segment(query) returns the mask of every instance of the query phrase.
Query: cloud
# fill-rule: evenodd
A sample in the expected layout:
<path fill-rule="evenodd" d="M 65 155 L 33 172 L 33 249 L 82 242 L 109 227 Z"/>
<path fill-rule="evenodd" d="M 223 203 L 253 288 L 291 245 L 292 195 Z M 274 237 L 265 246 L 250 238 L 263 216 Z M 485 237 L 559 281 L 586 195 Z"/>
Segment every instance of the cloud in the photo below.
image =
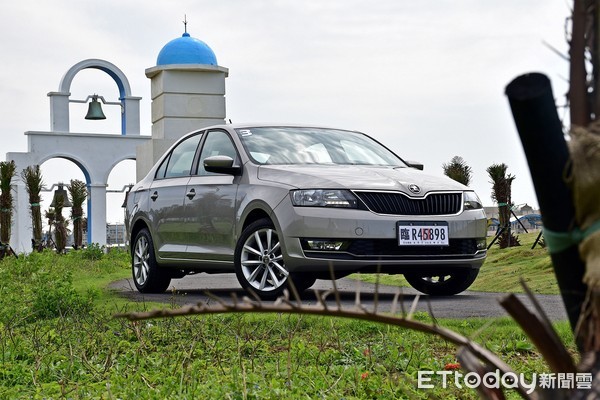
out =
<path fill-rule="evenodd" d="M 25 130 L 49 130 L 49 103 L 46 94 L 57 89 L 63 74 L 74 64 L 86 58 L 102 58 L 115 64 L 128 76 L 134 96 L 142 96 L 142 131 L 150 134 L 150 83 L 143 71 L 153 65 L 162 46 L 183 33 L 183 15 L 187 14 L 189 33 L 207 43 L 215 52 L 220 65 L 230 68 L 227 84 L 227 115 L 235 121 L 306 122 L 366 131 L 405 157 L 422 161 L 430 172 L 441 173 L 441 165 L 458 154 L 474 167 L 474 186 L 487 204 L 491 203 L 485 168 L 495 162 L 506 162 L 517 178 L 513 184 L 515 202 L 537 203 L 503 90 L 507 83 L 521 73 L 541 70 L 552 79 L 559 105 L 566 90 L 567 63 L 547 48 L 544 41 L 565 52 L 564 26 L 569 7 L 563 0 L 507 0 L 499 2 L 472 0 L 427 2 L 346 0 L 308 1 L 277 0 L 173 1 L 107 0 L 101 3 L 69 0 L 42 2 L 24 0 L 0 3 L 0 34 L 3 38 L 3 73 L 0 77 L 0 107 L 4 112 L 0 125 L 1 160 L 7 151 L 26 151 Z M 93 92 L 114 93 L 113 82 L 99 71 L 86 71 L 73 82 L 73 95 L 84 96 Z M 72 111 L 72 125 L 87 129 L 99 129 L 100 125 L 84 125 Z M 107 129 L 117 130 L 118 122 Z"/>

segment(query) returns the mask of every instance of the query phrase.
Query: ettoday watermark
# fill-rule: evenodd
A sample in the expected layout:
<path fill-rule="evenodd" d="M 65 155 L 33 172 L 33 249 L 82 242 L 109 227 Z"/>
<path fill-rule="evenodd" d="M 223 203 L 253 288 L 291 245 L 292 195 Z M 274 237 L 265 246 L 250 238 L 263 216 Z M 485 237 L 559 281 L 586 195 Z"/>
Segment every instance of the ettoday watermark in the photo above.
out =
<path fill-rule="evenodd" d="M 520 387 L 524 389 L 527 394 L 531 394 L 536 388 L 551 389 L 591 389 L 592 383 L 592 373 L 545 373 L 539 374 L 533 373 L 531 379 L 527 379 L 524 375 L 511 372 L 504 373 L 498 370 L 480 375 L 474 372 L 469 372 L 465 374 L 459 371 L 446 371 L 418 371 L 417 386 L 420 389 L 432 389 L 437 385 L 441 384 L 442 388 L 446 388 L 451 384 L 460 389 L 464 387 L 475 389 L 482 385 L 488 388 L 503 389 L 514 389 Z M 437 379 L 433 380 L 436 376 L 441 377 L 441 382 Z"/>

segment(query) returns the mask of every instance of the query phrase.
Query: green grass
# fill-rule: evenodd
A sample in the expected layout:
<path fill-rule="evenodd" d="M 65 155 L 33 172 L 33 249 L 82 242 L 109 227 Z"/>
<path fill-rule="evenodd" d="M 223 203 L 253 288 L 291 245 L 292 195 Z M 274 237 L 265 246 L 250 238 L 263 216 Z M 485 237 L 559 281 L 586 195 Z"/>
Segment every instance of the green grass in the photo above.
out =
<path fill-rule="evenodd" d="M 276 314 L 237 314 L 198 316 L 134 322 L 111 317 L 116 312 L 149 310 L 155 304 L 128 302 L 105 288 L 109 281 L 130 276 L 127 253 L 114 251 L 102 256 L 91 250 L 74 252 L 61 256 L 49 252 L 0 261 L 0 399 L 132 399 L 303 399 L 426 398 L 430 397 L 472 399 L 479 398 L 472 389 L 442 388 L 438 379 L 435 389 L 419 391 L 415 389 L 417 372 L 421 370 L 441 371 L 447 363 L 456 363 L 455 347 L 435 336 L 381 324 L 324 317 Z M 470 337 L 493 351 L 516 370 L 529 375 L 550 371 L 530 342 L 512 320 L 502 319 L 439 320 L 438 323 Z M 555 325 L 562 339 L 575 354 L 568 323 L 562 322 Z M 416 319 L 428 321 L 430 316 L 418 312 Z"/>
<path fill-rule="evenodd" d="M 495 245 L 489 250 L 487 259 L 482 268 L 479 276 L 471 288 L 472 290 L 496 292 L 524 292 L 519 280 L 523 279 L 527 285 L 534 293 L 547 294 L 560 294 L 548 250 L 537 245 L 533 250 L 531 246 L 539 233 L 530 233 L 518 235 L 522 245 L 520 246 L 502 249 Z"/>
<path fill-rule="evenodd" d="M 558 294 L 559 291 L 549 254 L 546 249 L 538 245 L 534 249 L 530 249 L 539 233 L 518 234 L 522 246 L 501 249 L 495 244 L 488 252 L 488 256 L 476 280 L 469 290 L 489 292 L 510 292 L 519 293 L 524 292 L 519 280 L 523 279 L 532 291 L 539 294 Z M 379 278 L 381 284 L 394 285 L 410 287 L 402 275 L 382 275 Z M 377 281 L 377 276 L 373 274 L 353 274 L 352 278 L 373 282 Z"/>

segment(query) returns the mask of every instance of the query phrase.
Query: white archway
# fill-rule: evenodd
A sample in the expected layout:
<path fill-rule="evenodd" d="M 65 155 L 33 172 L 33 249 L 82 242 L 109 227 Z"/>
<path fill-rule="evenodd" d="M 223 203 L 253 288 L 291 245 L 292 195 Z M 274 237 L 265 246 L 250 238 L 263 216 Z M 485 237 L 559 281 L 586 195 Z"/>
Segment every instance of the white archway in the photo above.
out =
<path fill-rule="evenodd" d="M 119 98 L 122 107 L 121 126 L 121 135 L 140 135 L 140 116 L 139 102 L 142 97 L 135 97 L 131 95 L 131 89 L 128 80 L 122 71 L 113 64 L 107 61 L 99 59 L 88 59 L 80 62 L 71 67 L 65 74 L 61 80 L 58 92 L 48 92 L 51 104 L 51 130 L 54 132 L 70 132 L 69 115 L 70 89 L 73 80 L 77 73 L 85 69 L 91 68 L 100 70 L 108 74 L 115 82 L 119 90 Z"/>
<path fill-rule="evenodd" d="M 81 165 L 72 160 L 61 157 L 53 157 L 39 164 L 41 173 L 43 178 L 44 186 L 47 190 L 42 191 L 40 201 L 40 208 L 42 219 L 43 232 L 55 230 L 48 225 L 48 221 L 44 218 L 46 212 L 50 209 L 56 189 L 58 189 L 55 185 L 62 183 L 67 190 L 71 180 L 76 179 L 87 183 L 86 171 L 83 170 Z M 68 207 L 65 207 L 62 214 L 65 219 L 69 220 L 72 209 Z M 84 210 L 87 210 L 87 200 L 84 204 Z"/>
<path fill-rule="evenodd" d="M 136 159 L 136 148 L 150 140 L 150 136 L 139 136 L 139 97 L 132 97 L 128 79 L 115 65 L 103 60 L 92 59 L 79 62 L 69 69 L 62 79 L 59 86 L 60 92 L 52 92 L 48 94 L 51 104 L 51 132 L 26 132 L 28 139 L 28 151 L 24 153 L 7 153 L 7 160 L 15 160 L 18 172 L 31 165 L 39 165 L 52 158 L 65 158 L 77 164 L 84 174 L 88 188 L 88 242 L 106 245 L 106 193 L 108 178 L 115 165 L 124 160 Z M 103 134 L 69 133 L 69 92 L 72 80 L 78 72 L 87 68 L 94 68 L 104 71 L 114 79 L 119 89 L 121 103 L 123 108 L 121 134 Z M 24 185 L 18 176 L 15 185 L 15 200 L 16 206 L 11 245 L 16 252 L 28 252 L 31 248 L 31 235 L 28 198 Z"/>

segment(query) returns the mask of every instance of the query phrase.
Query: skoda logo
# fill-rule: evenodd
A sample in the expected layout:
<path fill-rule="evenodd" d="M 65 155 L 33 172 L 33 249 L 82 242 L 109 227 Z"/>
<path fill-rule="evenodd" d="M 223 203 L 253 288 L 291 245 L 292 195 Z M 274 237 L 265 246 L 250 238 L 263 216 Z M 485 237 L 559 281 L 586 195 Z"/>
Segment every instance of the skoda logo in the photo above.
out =
<path fill-rule="evenodd" d="M 410 184 L 408 188 L 412 193 L 416 194 L 420 193 L 421 190 L 420 187 L 415 184 Z"/>

